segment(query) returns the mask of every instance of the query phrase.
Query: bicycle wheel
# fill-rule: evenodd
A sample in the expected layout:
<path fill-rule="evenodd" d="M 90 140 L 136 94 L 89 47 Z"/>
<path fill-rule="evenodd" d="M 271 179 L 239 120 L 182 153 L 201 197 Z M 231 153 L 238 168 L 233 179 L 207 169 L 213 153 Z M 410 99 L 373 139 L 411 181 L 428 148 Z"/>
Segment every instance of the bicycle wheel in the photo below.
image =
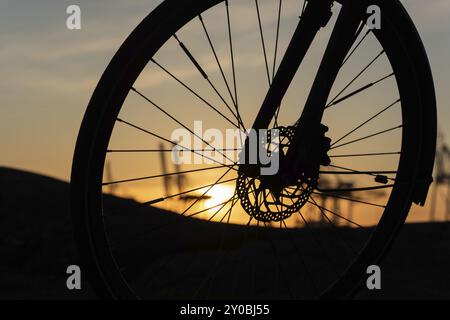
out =
<path fill-rule="evenodd" d="M 191 298 L 350 298 L 364 278 L 368 266 L 379 263 L 405 220 L 412 203 L 424 204 L 431 180 L 436 134 L 436 107 L 432 77 L 424 48 L 411 20 L 398 1 L 370 1 L 381 9 L 381 29 L 369 30 L 366 25 L 366 6 L 360 1 L 223 1 L 217 0 L 175 1 L 166 0 L 143 20 L 119 49 L 101 78 L 89 103 L 78 137 L 72 171 L 72 213 L 75 233 L 85 269 L 98 293 L 103 297 L 164 299 Z M 280 172 L 266 178 L 238 162 L 240 152 L 245 150 L 247 136 L 235 136 L 230 148 L 224 136 L 251 128 L 279 132 L 278 154 L 280 158 Z M 166 160 L 170 154 L 174 163 Z"/>

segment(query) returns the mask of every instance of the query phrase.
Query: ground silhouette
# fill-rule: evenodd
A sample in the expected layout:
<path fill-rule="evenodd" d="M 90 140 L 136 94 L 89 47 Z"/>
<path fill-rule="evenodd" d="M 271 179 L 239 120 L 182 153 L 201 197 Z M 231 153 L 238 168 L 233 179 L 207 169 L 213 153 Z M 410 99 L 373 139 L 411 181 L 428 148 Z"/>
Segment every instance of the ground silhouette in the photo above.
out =
<path fill-rule="evenodd" d="M 5 299 L 23 298 L 28 299 L 91 299 L 96 297 L 88 282 L 83 281 L 83 291 L 70 291 L 65 288 L 66 275 L 65 271 L 68 265 L 80 263 L 78 257 L 73 238 L 69 207 L 69 183 L 33 173 L 7 168 L 0 168 L 0 275 L 0 298 Z M 361 290 L 356 297 L 362 299 L 450 299 L 450 224 L 406 224 L 382 266 L 382 290 L 375 292 Z M 209 247 L 214 248 L 222 226 L 201 221 L 181 218 L 172 213 L 152 208 L 144 208 L 134 211 L 134 220 L 124 219 L 126 208 L 137 208 L 134 200 L 107 197 L 106 204 L 119 212 L 108 221 L 117 243 L 116 249 L 119 258 L 128 262 L 129 266 L 125 272 L 125 276 L 138 274 L 143 278 L 149 270 L 140 270 L 137 259 L 141 262 L 148 258 L 149 254 L 153 257 L 183 249 L 183 254 L 176 257 L 177 265 L 182 265 L 185 260 L 192 260 L 193 253 L 188 248 L 201 248 L 214 260 L 214 252 L 208 251 Z M 160 241 L 156 247 L 153 234 L 151 238 L 146 239 L 146 226 L 161 223 L 172 222 L 181 219 L 177 226 L 182 226 L 180 236 L 169 241 Z M 227 229 L 232 240 L 227 244 L 230 251 L 245 241 L 243 227 L 235 226 Z M 242 250 L 252 251 L 253 259 L 258 260 L 258 253 L 267 249 L 256 241 L 244 245 Z M 356 241 L 364 236 L 364 232 L 350 229 L 342 230 L 348 238 Z M 263 295 L 275 290 L 268 280 L 261 289 L 261 298 L 271 297 Z M 142 232 L 143 236 L 134 240 L 129 238 L 130 233 Z M 283 235 L 275 235 L 277 241 L 284 242 Z M 177 293 L 177 285 L 173 285 L 169 291 Z M 226 273 L 223 278 L 216 281 L 227 281 Z M 327 237 L 327 230 L 321 236 Z"/>

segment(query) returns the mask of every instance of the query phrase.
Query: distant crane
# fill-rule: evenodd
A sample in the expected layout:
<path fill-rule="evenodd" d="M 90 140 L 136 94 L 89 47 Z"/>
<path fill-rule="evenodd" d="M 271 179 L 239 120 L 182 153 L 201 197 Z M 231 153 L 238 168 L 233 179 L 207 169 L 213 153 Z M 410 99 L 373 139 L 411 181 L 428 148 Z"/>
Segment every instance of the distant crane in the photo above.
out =
<path fill-rule="evenodd" d="M 187 183 L 187 178 L 185 174 L 181 172 L 181 167 L 176 160 L 174 166 L 175 171 L 173 175 L 169 173 L 168 167 L 168 163 L 166 157 L 166 150 L 164 144 L 160 142 L 159 146 L 161 167 L 163 179 L 163 186 L 165 193 L 166 197 L 172 196 L 173 191 L 171 187 L 173 184 L 172 182 L 174 181 L 177 188 L 178 199 L 185 202 L 192 201 L 196 201 L 200 200 L 202 201 L 210 199 L 211 197 L 207 195 L 202 195 L 186 193 L 185 186 Z M 176 158 L 179 154 L 174 154 Z"/>
<path fill-rule="evenodd" d="M 339 196 L 348 198 L 352 198 L 352 192 L 351 190 L 354 186 L 354 182 L 344 181 L 338 176 L 340 175 L 336 175 L 336 189 L 341 191 L 332 192 Z M 336 214 L 337 213 L 341 212 L 341 208 L 340 204 L 342 201 L 338 197 L 334 197 L 333 200 L 333 210 Z M 353 202 L 349 201 L 348 215 L 349 216 L 345 217 L 351 221 L 353 217 Z M 332 219 L 333 223 L 337 224 L 339 223 L 338 218 L 335 214 Z"/>
<path fill-rule="evenodd" d="M 445 216 L 446 220 L 450 220 L 450 149 L 447 144 L 443 140 L 443 135 L 444 134 L 440 133 L 438 139 L 438 147 L 436 153 L 435 169 L 434 180 L 434 187 L 432 197 L 431 207 L 430 212 L 430 220 L 435 222 L 436 218 L 437 198 L 439 189 L 442 187 L 446 187 L 447 191 L 445 203 Z"/>
<path fill-rule="evenodd" d="M 329 198 L 332 202 L 332 212 L 341 214 L 341 203 L 343 199 L 339 197 L 348 198 L 352 198 L 353 194 L 351 190 L 354 186 L 354 183 L 350 181 L 344 181 L 336 174 L 336 182 L 333 187 L 328 179 L 321 178 L 320 182 L 320 186 L 322 190 L 330 189 L 334 189 L 333 194 L 321 193 L 319 197 L 321 201 L 321 207 L 326 208 L 327 201 Z M 349 200 L 348 205 L 348 210 L 347 214 L 346 219 L 352 220 L 353 214 L 353 202 Z M 336 215 L 332 215 L 331 220 L 334 225 L 339 225 L 339 220 L 343 220 Z M 320 208 L 320 219 L 319 224 L 327 224 L 328 222 L 325 218 Z M 345 223 L 348 224 L 349 222 Z"/>
<path fill-rule="evenodd" d="M 322 178 L 320 180 L 320 188 L 323 190 L 334 190 L 331 192 L 324 192 L 320 194 L 321 207 L 326 208 L 326 204 L 329 198 L 332 202 L 332 211 L 337 214 L 342 215 L 347 221 L 333 214 L 330 220 L 336 226 L 341 224 L 340 221 L 343 221 L 343 225 L 350 226 L 353 218 L 354 201 L 346 200 L 344 199 L 365 200 L 359 198 L 352 189 L 356 186 L 353 181 L 345 181 L 340 178 L 338 174 L 335 175 L 336 182 L 333 186 L 328 179 Z M 372 191 L 371 196 L 375 198 L 381 198 L 385 196 L 385 193 L 381 191 Z M 320 215 L 320 220 L 317 225 L 325 225 L 329 223 L 325 218 L 319 207 Z M 345 215 L 341 210 L 341 205 L 343 201 L 349 204 Z"/>
<path fill-rule="evenodd" d="M 107 160 L 105 167 L 105 175 L 106 181 L 113 181 L 113 177 L 111 163 L 108 161 Z M 113 183 L 108 185 L 108 192 L 111 194 L 115 194 L 118 188 L 118 185 Z"/>

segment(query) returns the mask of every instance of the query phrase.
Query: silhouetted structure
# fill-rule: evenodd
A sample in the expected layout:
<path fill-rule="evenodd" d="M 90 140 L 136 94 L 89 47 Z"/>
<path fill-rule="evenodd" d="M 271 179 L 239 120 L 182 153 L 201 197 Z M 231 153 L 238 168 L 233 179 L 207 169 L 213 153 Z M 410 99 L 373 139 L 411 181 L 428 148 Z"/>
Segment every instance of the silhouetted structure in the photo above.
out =
<path fill-rule="evenodd" d="M 332 204 L 331 210 L 334 213 L 323 211 L 319 208 L 318 209 L 320 217 L 318 221 L 314 223 L 314 225 L 321 226 L 325 226 L 331 222 L 336 226 L 342 225 L 351 226 L 353 219 L 354 200 L 365 200 L 358 196 L 353 190 L 356 184 L 352 181 L 344 181 L 336 174 L 336 183 L 331 183 L 329 179 L 321 178 L 320 181 L 320 188 L 325 191 L 319 194 L 320 204 L 321 208 L 327 208 L 327 203 L 329 199 Z M 376 199 L 384 197 L 386 194 L 382 191 L 372 191 L 371 196 Z M 342 202 L 347 203 L 346 210 L 342 212 Z M 330 221 L 323 215 L 326 214 Z M 342 218 L 338 216 L 339 214 Z"/>
<path fill-rule="evenodd" d="M 450 220 L 450 149 L 444 141 L 443 143 L 443 136 L 441 133 L 439 136 L 438 146 L 436 156 L 434 182 L 435 183 L 433 191 L 431 207 L 430 214 L 430 220 L 432 221 L 436 220 L 436 215 L 438 196 L 439 191 L 443 186 L 446 190 L 445 201 L 445 216 L 446 220 Z"/>
<path fill-rule="evenodd" d="M 179 200 L 186 201 L 207 200 L 211 198 L 210 196 L 206 195 L 201 195 L 185 193 L 187 189 L 185 187 L 187 180 L 186 174 L 182 173 L 180 164 L 175 160 L 174 167 L 175 172 L 170 173 L 168 169 L 168 163 L 166 157 L 166 150 L 164 144 L 160 142 L 159 146 L 161 166 L 163 178 L 163 185 L 165 192 L 165 196 L 168 197 L 175 193 L 171 189 L 172 182 L 175 182 L 179 196 L 177 197 Z M 177 152 L 173 156 L 178 157 Z M 180 152 L 184 152 L 181 149 Z"/>
<path fill-rule="evenodd" d="M 108 161 L 107 160 L 105 167 L 105 171 L 106 181 L 114 181 L 113 178 L 111 163 Z M 118 185 L 114 183 L 107 185 L 108 191 L 111 194 L 115 194 L 118 188 Z"/>

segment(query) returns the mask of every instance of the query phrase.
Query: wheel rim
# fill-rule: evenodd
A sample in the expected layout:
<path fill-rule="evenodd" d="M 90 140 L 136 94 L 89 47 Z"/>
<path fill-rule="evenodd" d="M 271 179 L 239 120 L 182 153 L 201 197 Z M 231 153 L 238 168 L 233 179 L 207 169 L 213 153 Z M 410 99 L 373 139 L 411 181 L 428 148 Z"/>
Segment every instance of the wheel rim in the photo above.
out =
<path fill-rule="evenodd" d="M 101 173 L 103 170 L 99 170 L 100 166 L 103 169 L 103 168 L 106 152 L 104 152 L 106 150 L 106 146 L 109 139 L 109 134 L 108 132 L 112 130 L 113 123 L 111 123 L 112 120 L 110 119 L 109 125 L 104 123 L 107 123 L 106 119 L 103 124 L 104 126 L 104 132 L 102 132 L 102 137 L 97 140 L 98 145 L 98 149 L 102 149 L 103 147 L 103 155 L 99 155 L 97 151 L 93 153 L 97 153 L 94 166 L 93 164 L 92 166 L 91 176 L 89 179 L 92 181 L 104 181 L 101 175 Z M 389 205 L 393 208 L 392 210 L 398 210 L 398 214 L 399 216 L 404 215 L 405 209 L 407 212 L 407 208 L 409 205 L 408 201 L 406 200 L 408 197 L 409 189 L 402 186 L 402 188 L 398 187 L 399 190 L 396 192 L 400 195 L 398 195 L 394 198 L 399 199 L 405 199 L 403 202 L 404 207 L 398 206 L 394 209 L 394 204 L 387 204 Z M 305 229 L 306 229 L 310 230 L 317 235 L 311 238 L 315 238 L 312 240 L 307 240 L 310 242 L 317 242 L 317 244 L 325 238 L 327 237 L 325 236 L 324 235 L 322 239 L 319 235 L 321 230 L 311 229 L 308 226 L 308 224 L 311 224 L 308 218 L 300 214 L 300 218 L 304 225 Z M 101 189 L 99 191 L 98 186 L 95 188 L 97 192 L 90 192 L 89 195 L 91 203 L 91 208 L 96 208 L 92 211 L 100 210 L 97 212 L 101 212 L 101 205 L 99 202 L 100 196 L 99 198 L 99 193 L 101 193 Z M 330 225 L 332 225 L 334 221 L 331 221 L 331 215 L 335 214 L 336 213 L 331 210 L 323 208 L 319 210 L 321 213 L 325 218 Z M 126 120 L 120 118 L 119 122 L 137 130 L 145 133 L 144 128 Z M 116 281 L 114 285 L 117 286 L 119 292 L 121 292 L 121 296 L 125 291 L 132 289 L 133 288 L 129 288 L 127 285 L 123 285 L 120 289 L 120 285 L 118 285 L 119 279 L 120 279 L 125 282 L 123 284 L 127 282 L 119 276 L 120 277 L 115 277 L 115 281 Z M 99 264 L 109 265 L 109 267 L 115 266 L 114 265 L 114 258 L 111 260 L 110 258 L 108 262 L 104 262 L 108 260 L 105 257 L 109 255 L 109 251 L 101 258 L 98 259 L 100 260 Z M 341 172 L 345 172 L 347 174 L 356 174 L 357 172 L 352 171 L 352 168 L 348 168 L 344 166 L 337 166 L 333 168 L 335 169 L 339 169 Z M 104 250 L 108 251 L 104 248 L 107 248 L 108 244 L 108 243 L 105 236 L 105 238 L 103 242 L 96 240 L 97 242 L 98 251 Z M 342 148 L 346 146 L 344 140 L 339 138 L 338 138 L 334 140 L 334 145 L 336 148 Z M 140 98 L 144 98 L 147 102 L 153 101 L 149 99 L 148 98 L 148 97 L 139 90 L 134 87 L 133 86 L 134 90 L 133 90 Z M 381 114 L 389 109 L 397 103 L 398 103 L 398 101 L 388 105 L 381 109 L 382 110 L 386 110 L 381 113 L 379 114 Z M 279 224 L 280 229 L 284 229 L 288 228 L 287 224 L 283 221 Z M 377 152 L 380 153 L 376 155 L 374 154 L 371 156 L 392 156 L 395 154 L 381 154 L 384 152 Z M 225 219 L 227 219 L 225 214 L 223 217 L 222 215 L 222 222 L 226 222 L 224 223 L 227 224 L 230 222 L 228 217 L 228 221 Z M 268 77 L 269 83 L 270 81 L 270 69 L 266 64 L 266 71 L 269 76 Z M 347 198 L 349 197 L 342 194 L 344 193 L 340 193 L 338 199 Z M 190 209 L 194 208 L 192 207 L 194 206 L 188 206 L 188 210 L 185 209 L 180 212 L 180 213 L 184 212 L 185 214 Z M 350 220 L 352 219 L 344 218 L 343 214 L 338 216 L 342 217 L 338 217 L 344 221 Z M 291 245 L 293 249 L 291 250 L 295 252 L 296 247 L 295 240 Z M 334 156 L 337 158 L 344 158 L 345 154 L 339 154 Z M 279 271 L 282 271 L 280 265 L 276 266 L 275 265 L 275 269 L 278 269 L 278 273 L 283 273 Z M 108 180 L 105 184 L 105 181 L 102 186 L 106 187 L 113 185 L 109 183 L 108 184 Z M 336 99 L 332 99 L 330 100 L 330 104 L 337 101 L 340 102 L 337 97 Z M 389 171 L 389 173 L 383 172 L 377 172 L 380 174 L 386 174 L 384 175 L 392 174 L 392 171 Z M 111 153 L 123 153 L 118 151 L 121 151 L 119 150 L 109 150 L 114 152 L 108 152 Z M 318 200 L 311 198 L 314 204 L 316 205 L 318 204 Z M 348 133 L 344 133 L 346 134 L 340 135 L 341 138 L 346 138 Z M 317 290 L 317 288 L 315 288 L 316 290 L 315 295 L 316 295 L 324 289 L 323 287 L 322 290 Z M 156 65 L 160 67 L 162 65 L 155 61 L 154 59 L 153 61 Z M 380 82 L 386 79 L 388 79 L 388 77 L 384 76 L 378 79 L 383 79 Z M 408 168 L 407 172 L 414 172 L 414 170 Z M 291 297 L 295 298 L 298 298 L 298 294 L 295 294 Z M 365 174 L 372 177 L 374 172 L 370 172 L 370 174 Z M 148 201 L 153 204 L 155 203 L 155 199 Z M 368 204 L 370 203 L 367 201 L 363 201 L 367 203 L 364 204 L 369 205 L 373 205 L 373 203 Z M 333 281 L 328 281 L 328 286 L 325 287 L 327 287 L 333 283 Z M 368 155 L 361 153 L 359 156 L 363 157 Z M 120 262 L 118 262 L 118 266 L 117 264 L 118 270 L 116 271 L 120 270 Z M 233 94 L 231 88 L 230 91 L 230 96 L 233 97 Z M 312 295 L 305 295 L 306 298 L 314 296 Z M 134 181 L 121 181 L 124 183 L 132 182 Z M 269 226 L 264 225 L 262 229 L 265 229 Z M 224 118 L 226 117 L 221 117 L 229 123 L 231 122 Z M 408 163 L 406 167 L 411 167 L 412 165 Z M 153 106 L 155 106 L 158 108 L 159 105 L 155 105 L 153 102 Z M 108 274 L 106 277 L 112 278 L 110 273 L 109 277 Z M 402 220 L 402 218 L 398 218 L 398 222 Z M 396 151 L 395 153 L 396 155 L 400 152 Z M 109 237 L 111 238 L 113 237 L 110 233 Z M 308 272 L 304 270 L 304 273 L 308 274 Z M 315 285 L 310 284 L 311 288 Z M 267 61 L 267 57 L 265 57 L 264 60 Z M 95 206 L 92 204 L 94 203 L 98 204 Z M 337 279 L 333 279 L 339 282 L 338 278 Z M 409 161 L 409 162 L 413 162 L 413 159 Z M 327 174 L 324 170 L 323 174 Z M 290 229 L 288 233 L 292 233 Z M 127 153 L 131 150 L 127 150 L 126 154 Z M 220 175 L 219 176 L 220 178 L 224 178 Z M 269 246 L 273 247 L 274 246 L 269 244 Z M 107 216 L 105 211 L 105 218 Z M 168 143 L 170 142 L 166 140 L 167 144 Z M 351 264 L 352 263 L 347 263 L 347 265 Z M 320 241 L 317 241 L 317 239 L 320 239 Z M 275 249 L 272 251 L 276 251 L 276 247 Z M 95 175 L 92 173 L 95 172 Z M 203 187 L 206 188 L 210 188 L 208 187 Z M 378 251 L 382 251 L 380 250 L 375 250 Z M 198 172 L 200 171 L 196 171 L 194 172 Z M 341 142 L 342 140 L 342 143 L 338 143 Z M 208 185 L 211 184 L 210 182 Z M 197 189 L 198 187 L 194 188 Z M 263 230 L 260 232 L 265 231 Z M 405 163 L 407 163 L 406 160 Z M 207 194 L 207 192 L 204 193 Z M 233 98 L 231 99 L 234 100 Z M 374 113 L 377 114 L 379 113 Z M 110 117 L 113 118 L 115 117 Z M 351 134 L 353 133 L 352 131 Z M 385 132 L 381 133 L 382 134 Z M 355 154 L 354 157 L 356 156 Z M 123 179 L 126 180 L 128 179 Z M 220 182 L 222 181 L 217 181 Z M 283 281 L 286 282 L 288 281 Z M 287 290 L 290 291 L 292 290 Z"/>

